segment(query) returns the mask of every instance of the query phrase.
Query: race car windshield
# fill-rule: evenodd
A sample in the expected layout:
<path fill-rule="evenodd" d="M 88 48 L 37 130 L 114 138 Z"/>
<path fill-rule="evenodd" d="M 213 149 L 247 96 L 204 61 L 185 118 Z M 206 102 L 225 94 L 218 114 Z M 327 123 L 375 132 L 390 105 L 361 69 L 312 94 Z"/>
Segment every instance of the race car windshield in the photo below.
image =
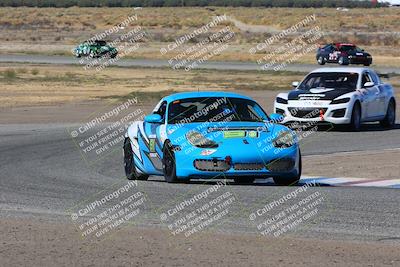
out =
<path fill-rule="evenodd" d="M 102 46 L 105 46 L 106 44 L 106 42 L 104 41 L 95 41 L 95 44 Z"/>
<path fill-rule="evenodd" d="M 344 52 L 348 51 L 351 51 L 356 49 L 356 46 L 348 45 L 344 45 L 340 47 L 341 52 L 342 51 L 346 51 Z"/>
<path fill-rule="evenodd" d="M 358 74 L 356 73 L 334 72 L 328 73 L 312 73 L 306 77 L 304 81 L 299 85 L 298 89 L 303 90 L 309 90 L 315 88 L 327 89 L 346 90 L 354 90 L 357 88 Z"/>
<path fill-rule="evenodd" d="M 236 121 L 257 122 L 261 122 L 268 119 L 268 117 L 261 107 L 255 102 L 251 100 L 231 97 L 201 97 L 199 98 L 191 98 L 173 101 L 173 102 L 169 104 L 168 111 L 168 123 L 173 124 L 181 123 L 203 122 Z"/>

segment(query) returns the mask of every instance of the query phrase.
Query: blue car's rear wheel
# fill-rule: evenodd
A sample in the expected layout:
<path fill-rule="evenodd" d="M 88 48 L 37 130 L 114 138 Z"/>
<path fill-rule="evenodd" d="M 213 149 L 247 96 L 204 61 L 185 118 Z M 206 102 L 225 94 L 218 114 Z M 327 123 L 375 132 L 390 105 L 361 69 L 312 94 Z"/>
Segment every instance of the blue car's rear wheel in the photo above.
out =
<path fill-rule="evenodd" d="M 127 179 L 132 180 L 147 180 L 149 176 L 144 174 L 138 174 L 137 170 L 136 169 L 134 160 L 134 156 L 130 142 L 130 138 L 126 138 L 124 144 L 124 164 L 125 172 Z"/>

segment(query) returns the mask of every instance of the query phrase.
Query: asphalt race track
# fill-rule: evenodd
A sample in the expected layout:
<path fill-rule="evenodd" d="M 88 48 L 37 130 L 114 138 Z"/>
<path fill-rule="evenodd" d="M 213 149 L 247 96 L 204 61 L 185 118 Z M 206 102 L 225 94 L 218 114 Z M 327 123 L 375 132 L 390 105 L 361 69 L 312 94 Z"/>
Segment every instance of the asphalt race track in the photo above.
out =
<path fill-rule="evenodd" d="M 57 56 L 35 55 L 6 55 L 2 54 L 0 57 L 0 62 L 49 64 L 79 64 L 80 59 L 69 56 Z M 217 61 L 208 61 L 199 65 L 199 68 L 204 69 L 227 70 L 241 70 L 245 71 L 256 70 L 260 70 L 260 66 L 255 63 L 251 62 L 218 61 Z M 170 67 L 167 60 L 143 59 L 121 59 L 112 64 L 116 66 L 125 67 Z M 318 68 L 318 65 L 314 64 L 291 64 L 285 67 L 285 71 L 308 72 Z M 400 74 L 400 69 L 393 67 L 377 67 L 373 65 L 370 67 L 383 74 L 391 73 Z M 339 65 L 333 64 L 329 65 L 325 65 L 324 67 L 336 67 Z"/>
<path fill-rule="evenodd" d="M 123 169 L 121 148 L 120 146 L 96 162 L 87 162 L 69 135 L 67 129 L 76 125 L 62 124 L 9 124 L 0 126 L 0 208 L 2 217 L 15 216 L 27 217 L 31 216 L 43 218 L 50 217 L 66 222 L 71 222 L 71 208 L 91 196 L 116 185 L 126 184 Z M 308 189 L 310 193 L 317 192 L 325 198 L 316 218 L 296 229 L 290 235 L 323 239 L 365 240 L 386 243 L 400 243 L 400 189 L 345 187 L 324 187 L 316 186 Z M 304 156 L 326 154 L 346 151 L 361 150 L 391 149 L 400 147 L 399 129 L 381 131 L 373 126 L 366 126 L 363 132 L 357 133 L 334 131 L 327 132 L 323 131 L 317 133 L 310 142 L 302 142 L 302 152 Z M 262 183 L 254 185 L 241 185 L 229 184 L 220 190 L 228 191 L 235 195 L 237 202 L 242 204 L 242 209 L 229 214 L 222 223 L 213 226 L 218 230 L 233 233 L 257 233 L 255 225 L 249 220 L 249 215 L 263 204 L 293 191 L 299 187 L 279 187 Z M 206 184 L 202 181 L 195 181 L 188 184 L 166 184 L 161 177 L 154 177 L 147 181 L 138 181 L 138 188 L 145 194 L 148 201 L 143 214 L 135 223 L 145 226 L 161 226 L 160 216 L 165 210 L 173 206 L 176 196 L 187 196 L 206 189 L 216 182 Z"/>

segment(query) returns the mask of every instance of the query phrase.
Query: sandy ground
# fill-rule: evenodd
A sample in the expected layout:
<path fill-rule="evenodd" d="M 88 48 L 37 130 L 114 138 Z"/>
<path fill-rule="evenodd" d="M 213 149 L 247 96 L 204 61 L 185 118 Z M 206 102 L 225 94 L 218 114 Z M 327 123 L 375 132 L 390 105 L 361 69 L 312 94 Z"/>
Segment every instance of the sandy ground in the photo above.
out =
<path fill-rule="evenodd" d="M 188 71 L 169 68 L 131 68 L 109 67 L 99 71 L 93 68 L 86 69 L 82 66 L 60 65 L 0 63 L 0 82 L 3 90 L 0 90 L 0 107 L 25 107 L 72 103 L 87 100 L 97 100 L 102 99 L 111 100 L 128 95 L 134 92 L 140 96 L 139 101 L 151 105 L 164 96 L 179 91 L 208 91 L 213 90 L 236 91 L 260 91 L 258 95 L 273 101 L 279 90 L 286 90 L 291 87 L 291 83 L 301 79 L 304 75 L 295 73 L 275 74 L 252 71 L 228 71 L 200 70 Z M 149 95 L 156 99 L 149 101 Z"/>
<path fill-rule="evenodd" d="M 379 178 L 390 179 L 398 179 L 400 178 L 398 169 L 393 168 L 394 164 L 400 164 L 400 149 L 393 149 L 395 150 L 377 151 L 370 151 L 348 152 L 339 153 L 328 155 L 319 155 L 305 156 L 303 161 L 305 173 L 305 175 L 309 175 L 327 177 L 358 177 L 375 179 Z"/>
<path fill-rule="evenodd" d="M 145 229 L 132 226 L 126 226 L 106 239 L 98 240 L 89 240 L 83 239 L 73 225 L 60 222 L 34 219 L 21 219 L 1 218 L 0 225 L 1 240 L 0 259 L 2 266 L 244 266 L 321 266 L 322 261 L 327 266 L 400 266 L 399 245 L 392 244 L 347 242 L 341 241 L 325 241 L 310 239 L 297 239 L 288 237 L 277 239 L 263 236 L 219 233 L 204 233 L 188 238 L 172 236 L 168 231 L 157 228 L 151 228 Z"/>

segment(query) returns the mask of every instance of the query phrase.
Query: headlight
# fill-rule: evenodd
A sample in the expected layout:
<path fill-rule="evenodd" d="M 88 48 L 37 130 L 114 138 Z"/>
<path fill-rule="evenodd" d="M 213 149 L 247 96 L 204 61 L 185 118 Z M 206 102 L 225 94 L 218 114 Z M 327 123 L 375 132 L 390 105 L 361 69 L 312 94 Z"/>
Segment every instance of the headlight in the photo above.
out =
<path fill-rule="evenodd" d="M 191 131 L 186 134 L 186 137 L 189 143 L 194 146 L 201 148 L 214 148 L 218 147 L 218 144 L 212 140 L 209 139 L 205 137 L 200 132 L 196 131 Z"/>
<path fill-rule="evenodd" d="M 339 104 L 346 103 L 350 101 L 350 98 L 343 98 L 341 99 L 334 100 L 329 104 Z"/>
<path fill-rule="evenodd" d="M 273 141 L 273 145 L 278 148 L 287 148 L 293 146 L 295 143 L 294 133 L 290 131 L 284 131 L 280 133 L 279 134 Z"/>
<path fill-rule="evenodd" d="M 278 97 L 277 96 L 276 101 L 277 103 L 284 104 L 288 104 L 288 101 L 285 99 Z"/>

